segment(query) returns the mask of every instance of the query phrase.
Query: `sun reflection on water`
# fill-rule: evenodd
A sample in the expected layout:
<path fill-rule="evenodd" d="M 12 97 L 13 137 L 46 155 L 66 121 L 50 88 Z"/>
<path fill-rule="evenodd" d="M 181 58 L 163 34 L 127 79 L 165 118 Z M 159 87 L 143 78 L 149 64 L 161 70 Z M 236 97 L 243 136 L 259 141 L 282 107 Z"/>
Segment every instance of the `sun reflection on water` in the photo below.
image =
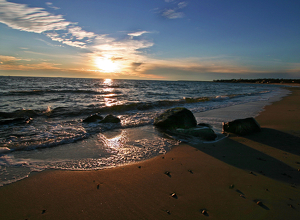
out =
<path fill-rule="evenodd" d="M 110 137 L 107 135 L 102 134 L 100 133 L 98 138 L 99 138 L 102 143 L 107 147 L 111 149 L 117 150 L 124 147 L 125 144 L 127 143 L 128 139 L 127 135 L 125 130 L 122 130 L 121 133 L 115 136 Z"/>
<path fill-rule="evenodd" d="M 103 84 L 106 85 L 111 86 L 113 84 L 113 80 L 111 79 L 104 79 Z"/>

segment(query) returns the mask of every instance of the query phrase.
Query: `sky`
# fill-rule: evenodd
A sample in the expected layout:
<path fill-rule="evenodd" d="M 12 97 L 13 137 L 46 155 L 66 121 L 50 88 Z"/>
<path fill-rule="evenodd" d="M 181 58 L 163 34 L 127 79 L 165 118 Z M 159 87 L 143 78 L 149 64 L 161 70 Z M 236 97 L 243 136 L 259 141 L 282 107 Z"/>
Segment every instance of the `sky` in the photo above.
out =
<path fill-rule="evenodd" d="M 23 76 L 88 78 L 136 79 L 157 80 L 190 80 L 209 81 L 217 79 L 286 78 L 300 78 L 300 0 L 292 0 L 160 0 L 28 0 L 0 0 L 0 75 Z"/>

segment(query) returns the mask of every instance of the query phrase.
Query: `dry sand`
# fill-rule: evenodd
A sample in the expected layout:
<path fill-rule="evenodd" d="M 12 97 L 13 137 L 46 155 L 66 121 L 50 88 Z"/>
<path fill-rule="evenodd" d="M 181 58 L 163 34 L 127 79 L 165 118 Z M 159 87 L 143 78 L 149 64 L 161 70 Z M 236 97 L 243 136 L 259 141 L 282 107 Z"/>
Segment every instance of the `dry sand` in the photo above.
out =
<path fill-rule="evenodd" d="M 256 118 L 262 128 L 262 132 L 244 137 L 231 136 L 216 143 L 202 144 L 195 146 L 184 144 L 179 145 L 166 154 L 149 160 L 121 167 L 96 171 L 47 171 L 35 174 L 26 179 L 0 188 L 0 219 L 190 219 L 300 219 L 300 153 L 300 88 L 291 88 L 293 93 L 282 100 L 266 107 L 264 111 Z M 203 208 L 207 212 L 202 214 Z"/>

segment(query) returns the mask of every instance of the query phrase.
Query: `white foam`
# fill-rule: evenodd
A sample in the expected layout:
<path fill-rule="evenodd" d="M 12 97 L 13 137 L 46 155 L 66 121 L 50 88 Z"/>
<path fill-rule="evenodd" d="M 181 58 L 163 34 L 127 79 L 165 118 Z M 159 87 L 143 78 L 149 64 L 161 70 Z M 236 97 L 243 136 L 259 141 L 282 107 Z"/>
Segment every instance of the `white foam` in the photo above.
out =
<path fill-rule="evenodd" d="M 263 110 L 265 106 L 269 105 L 274 102 L 281 100 L 285 96 L 289 95 L 291 91 L 284 89 L 279 89 L 271 93 L 267 93 L 262 96 L 262 98 L 257 101 L 253 101 L 245 103 L 239 104 L 234 105 L 223 108 L 214 109 L 208 111 L 195 113 L 195 116 L 198 123 L 207 123 L 211 125 L 217 132 L 221 133 L 222 129 L 222 122 L 226 122 L 231 121 L 237 119 L 252 117 L 256 117 Z"/>

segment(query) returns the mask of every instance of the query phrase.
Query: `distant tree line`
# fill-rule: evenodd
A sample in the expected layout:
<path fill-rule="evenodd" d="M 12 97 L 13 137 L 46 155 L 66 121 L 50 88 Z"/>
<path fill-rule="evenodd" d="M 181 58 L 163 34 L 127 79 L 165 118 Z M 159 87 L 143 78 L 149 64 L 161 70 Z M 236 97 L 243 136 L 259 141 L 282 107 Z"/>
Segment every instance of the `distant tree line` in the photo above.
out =
<path fill-rule="evenodd" d="M 294 83 L 300 84 L 300 79 L 280 79 L 268 78 L 265 78 L 261 79 L 228 79 L 212 80 L 215 82 L 235 83 L 252 83 L 269 84 L 276 83 L 280 84 L 289 83 L 293 84 Z"/>

